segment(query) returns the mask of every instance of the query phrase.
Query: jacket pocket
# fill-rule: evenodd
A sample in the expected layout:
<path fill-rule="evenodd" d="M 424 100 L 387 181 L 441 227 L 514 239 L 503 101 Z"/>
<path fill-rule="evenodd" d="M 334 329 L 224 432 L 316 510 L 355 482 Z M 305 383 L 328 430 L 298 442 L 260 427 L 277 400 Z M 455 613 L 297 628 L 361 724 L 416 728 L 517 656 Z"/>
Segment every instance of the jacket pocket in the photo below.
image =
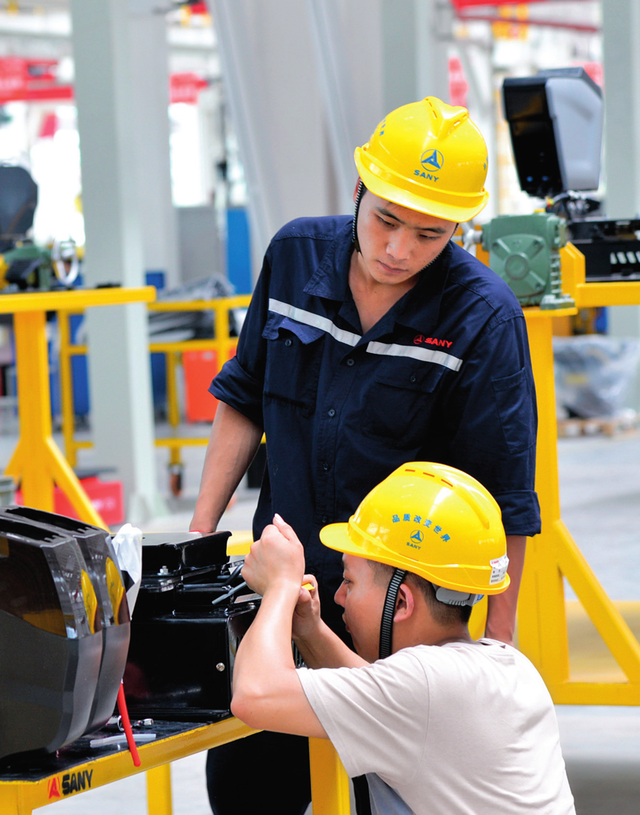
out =
<path fill-rule="evenodd" d="M 434 432 L 430 426 L 436 391 L 445 371 L 443 367 L 435 364 L 409 360 L 384 360 L 383 367 L 377 374 L 368 390 L 363 409 L 363 432 L 371 437 L 389 440 L 400 449 L 421 447 L 426 439 L 428 432 Z"/>
<path fill-rule="evenodd" d="M 296 322 L 285 316 L 271 313 L 268 318 L 262 335 L 267 342 L 264 394 L 265 403 L 275 402 L 292 407 L 307 416 L 311 415 L 315 408 L 319 372 L 321 361 L 321 346 L 319 341 L 325 335 L 323 330 Z"/>

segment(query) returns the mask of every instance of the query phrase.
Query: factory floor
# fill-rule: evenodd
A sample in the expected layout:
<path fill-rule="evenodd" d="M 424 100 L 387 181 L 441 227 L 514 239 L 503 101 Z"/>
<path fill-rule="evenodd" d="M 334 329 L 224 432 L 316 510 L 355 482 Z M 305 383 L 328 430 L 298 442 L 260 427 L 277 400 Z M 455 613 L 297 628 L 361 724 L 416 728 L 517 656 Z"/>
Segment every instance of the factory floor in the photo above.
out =
<path fill-rule="evenodd" d="M 610 437 L 598 436 L 563 439 L 559 440 L 559 463 L 563 520 L 610 597 L 615 601 L 637 601 L 631 608 L 632 617 L 640 607 L 640 433 Z M 640 811 L 640 707 L 556 706 L 564 755 L 578 815 L 638 815 Z M 37 810 L 41 815 L 146 815 L 145 777 L 138 775 Z M 145 531 L 183 531 L 187 529 L 197 492 L 204 447 L 184 449 L 185 466 L 182 495 L 178 498 L 168 495 L 167 450 L 158 450 L 159 489 L 167 498 L 168 514 L 144 524 Z M 172 765 L 174 815 L 210 815 L 204 780 L 204 753 L 181 760 Z M 223 520 L 221 527 L 233 530 L 249 530 L 256 492 L 241 487 L 234 504 Z M 582 641 L 571 640 L 587 663 L 598 658 L 597 645 L 586 625 Z M 0 454 L 5 462 L 12 448 L 10 436 L 4 435 L 0 426 Z M 575 596 L 568 587 L 567 598 L 570 602 Z"/>

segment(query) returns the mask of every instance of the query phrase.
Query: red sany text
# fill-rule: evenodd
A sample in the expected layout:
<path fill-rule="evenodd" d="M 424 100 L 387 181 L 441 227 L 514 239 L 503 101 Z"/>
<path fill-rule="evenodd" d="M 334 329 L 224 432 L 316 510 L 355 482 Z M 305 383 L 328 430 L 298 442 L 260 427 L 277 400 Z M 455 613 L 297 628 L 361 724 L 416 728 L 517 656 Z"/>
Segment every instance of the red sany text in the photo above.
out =
<path fill-rule="evenodd" d="M 416 345 L 426 344 L 435 345 L 439 347 L 444 347 L 449 348 L 453 345 L 451 341 L 444 340 L 430 337 L 426 337 L 423 335 L 416 335 L 413 341 Z"/>

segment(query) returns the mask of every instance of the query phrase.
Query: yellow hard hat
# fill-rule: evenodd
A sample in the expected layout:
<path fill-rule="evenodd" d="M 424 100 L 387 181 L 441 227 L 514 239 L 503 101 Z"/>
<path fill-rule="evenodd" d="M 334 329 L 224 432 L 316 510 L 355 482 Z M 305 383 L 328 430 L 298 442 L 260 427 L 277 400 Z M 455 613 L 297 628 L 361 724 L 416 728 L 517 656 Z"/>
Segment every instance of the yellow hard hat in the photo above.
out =
<path fill-rule="evenodd" d="M 507 571 L 506 539 L 499 506 L 489 492 L 476 480 L 462 471 L 437 463 L 413 462 L 400 466 L 366 496 L 348 522 L 328 525 L 320 531 L 320 539 L 327 547 L 412 572 L 441 587 L 458 592 L 483 595 L 500 593 L 508 587 L 510 580 Z"/>
<path fill-rule="evenodd" d="M 416 211 L 456 222 L 465 222 L 476 216 L 486 205 L 489 195 L 484 187 L 488 160 L 485 141 L 465 108 L 451 106 L 434 97 L 427 97 L 423 100 L 403 106 L 390 113 L 378 126 L 368 143 L 356 149 L 354 156 L 359 175 L 367 189 L 379 197 Z"/>

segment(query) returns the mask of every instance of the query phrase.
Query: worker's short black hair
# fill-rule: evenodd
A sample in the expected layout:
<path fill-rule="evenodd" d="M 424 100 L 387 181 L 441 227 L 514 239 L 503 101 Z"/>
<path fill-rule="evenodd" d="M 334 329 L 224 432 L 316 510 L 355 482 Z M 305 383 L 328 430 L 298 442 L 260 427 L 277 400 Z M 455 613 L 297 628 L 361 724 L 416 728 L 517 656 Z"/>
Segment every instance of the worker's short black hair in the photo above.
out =
<path fill-rule="evenodd" d="M 404 582 L 408 583 L 421 592 L 434 619 L 439 625 L 451 625 L 461 623 L 468 623 L 472 610 L 471 606 L 455 606 L 443 603 L 436 598 L 435 590 L 431 582 L 412 572 L 407 572 Z M 376 581 L 386 586 L 389 582 L 394 571 L 394 567 L 379 562 L 368 560 L 373 568 L 376 575 Z"/>

